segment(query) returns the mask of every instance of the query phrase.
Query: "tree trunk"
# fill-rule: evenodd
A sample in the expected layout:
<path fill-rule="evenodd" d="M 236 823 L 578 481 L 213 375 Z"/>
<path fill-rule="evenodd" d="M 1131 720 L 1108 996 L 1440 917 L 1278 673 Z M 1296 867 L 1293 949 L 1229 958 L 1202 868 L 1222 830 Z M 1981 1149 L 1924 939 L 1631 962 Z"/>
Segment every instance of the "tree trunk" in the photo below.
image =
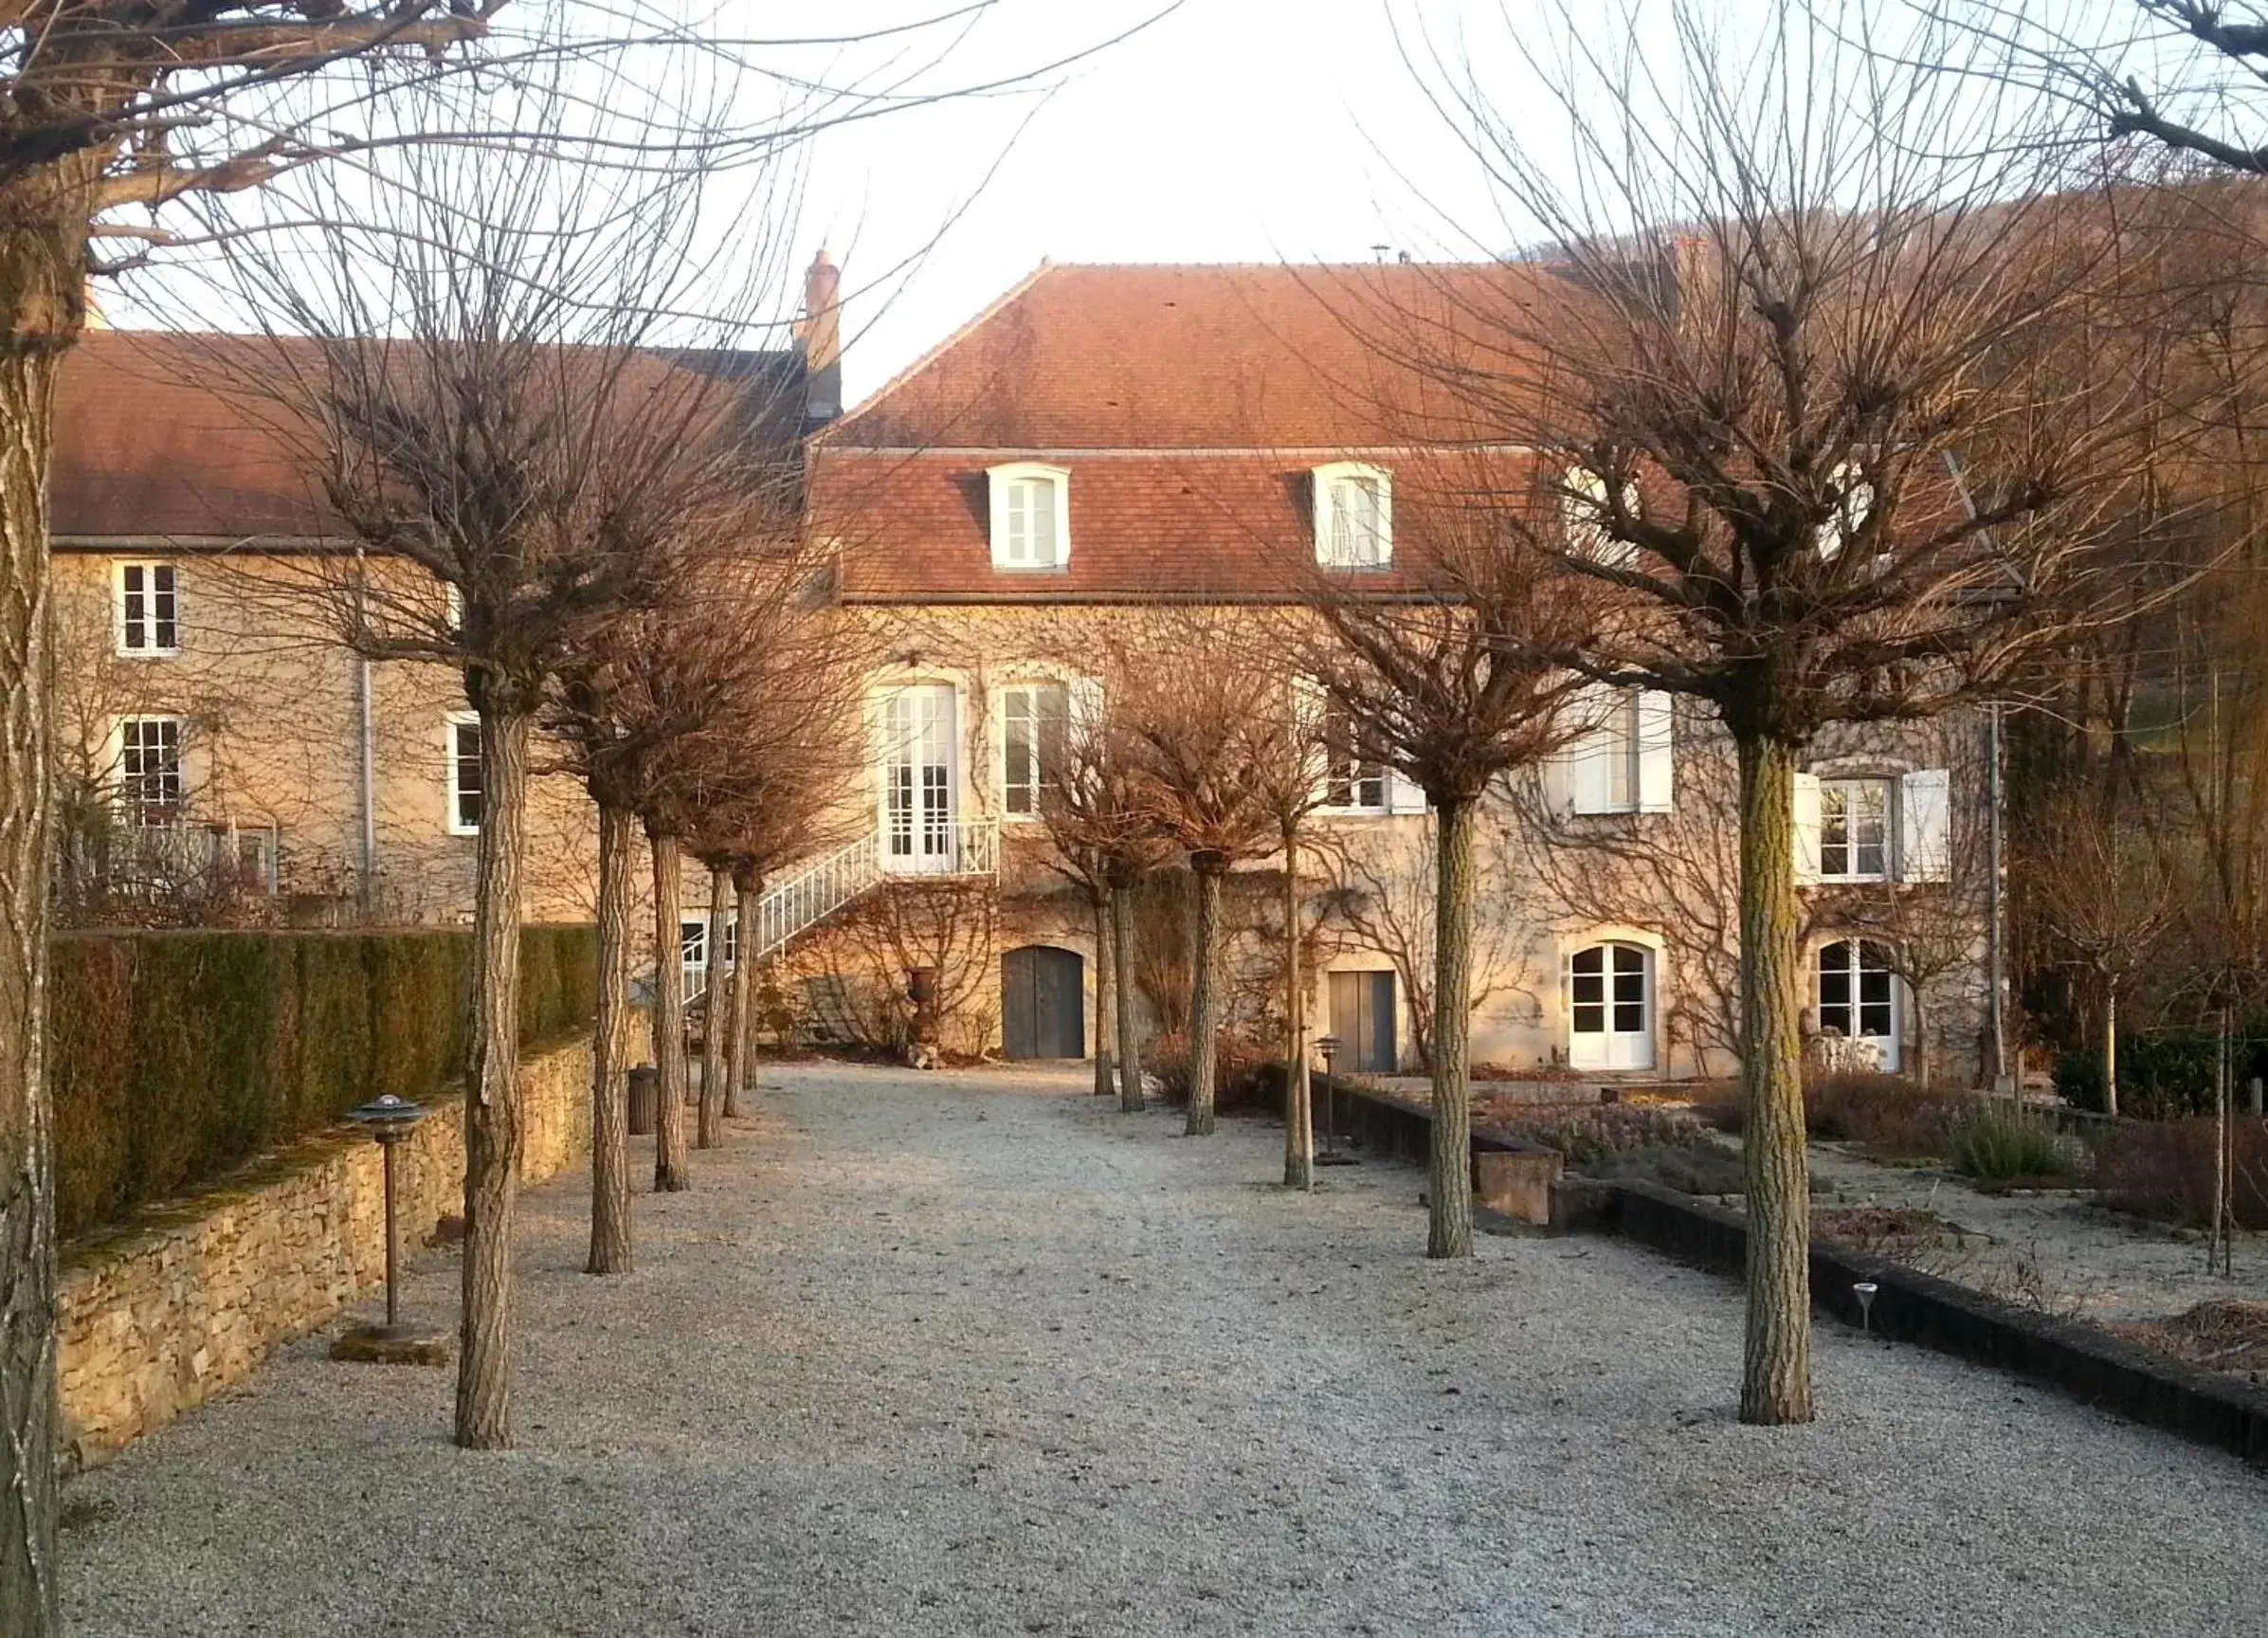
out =
<path fill-rule="evenodd" d="M 1472 805 L 1467 801 L 1436 801 L 1438 826 L 1430 1165 L 1428 1258 L 1460 1258 L 1472 1256 L 1472 1181 L 1469 1067 L 1470 978 L 1475 894 Z"/>
<path fill-rule="evenodd" d="M 1301 926 L 1296 831 L 1287 828 L 1284 837 L 1285 879 L 1284 883 L 1286 1037 L 1284 1112 L 1285 1143 L 1283 1182 L 1288 1189 L 1312 1190 L 1314 1183 L 1314 1139 L 1306 1045 L 1305 983 L 1300 961 Z"/>
<path fill-rule="evenodd" d="M 602 805 L 599 819 L 597 935 L 597 1010 L 593 1049 L 592 1192 L 590 1241 L 587 1271 L 593 1274 L 627 1273 L 633 1267 L 627 1146 L 626 1071 L 628 1065 L 628 996 L 634 816 L 625 810 Z"/>
<path fill-rule="evenodd" d="M 1795 752 L 1777 741 L 1743 737 L 1740 743 L 1740 921 L 1743 1094 L 1747 1111 L 1745 1150 L 1749 1226 L 1747 1333 L 1740 1411 L 1743 1422 L 1765 1425 L 1809 1422 L 1813 1417 L 1809 1364 L 1808 1218 L 1807 1162 L 1802 1086 L 1801 999 L 1792 805 Z"/>
<path fill-rule="evenodd" d="M 480 707 L 482 797 L 477 851 L 470 1043 L 465 1113 L 465 1225 L 455 1439 L 462 1447 L 480 1449 L 510 1447 L 511 1440 L 511 1302 L 514 1212 L 522 1146 L 517 1070 L 517 1037 L 523 836 L 531 711 L 517 702 L 501 708 L 491 698 Z"/>
<path fill-rule="evenodd" d="M 1907 996 L 1912 1014 L 1914 1059 L 1910 1073 L 1921 1092 L 1928 1092 L 1932 1086 L 1929 1017 L 1921 983 L 1910 981 L 1906 986 Z"/>
<path fill-rule="evenodd" d="M 1223 869 L 1209 862 L 1193 865 L 1198 902 L 1196 922 L 1188 1049 L 1189 1092 L 1185 1136 L 1211 1135 L 1216 1131 L 1215 1081 L 1219 1001 L 1218 949 Z"/>
<path fill-rule="evenodd" d="M 652 1023 L 654 1054 L 658 1072 L 655 1183 L 656 1192 L 679 1192 L 689 1188 L 684 1107 L 686 1072 L 684 1055 L 679 845 L 674 837 L 654 834 L 649 826 L 654 907 L 655 997 Z"/>
<path fill-rule="evenodd" d="M 753 1089 L 755 1077 L 754 950 L 753 940 L 757 937 L 761 885 L 758 878 L 735 878 L 739 960 L 733 991 L 732 1032 L 729 1041 L 724 1109 L 726 1119 L 738 1119 L 742 1114 L 741 1093 Z"/>
<path fill-rule="evenodd" d="M 1121 1112 L 1142 1112 L 1145 1102 L 1141 1083 L 1141 1064 L 1134 1013 L 1133 954 L 1133 896 L 1131 887 L 1116 884 L 1112 890 L 1112 935 L 1115 957 L 1114 965 L 1118 975 L 1116 997 L 1116 1041 L 1117 1047 Z"/>
<path fill-rule="evenodd" d="M 721 1145 L 727 1067 L 727 1041 L 732 1019 L 733 980 L 724 958 L 728 907 L 732 893 L 731 876 L 725 868 L 713 868 L 710 874 L 708 917 L 705 934 L 706 979 L 702 1013 L 701 1080 L 698 1108 L 697 1147 L 707 1149 Z"/>
<path fill-rule="evenodd" d="M 22 225 L 12 225 L 0 252 L 10 322 L 0 334 L 0 1631 L 34 1638 L 59 1629 L 56 1574 L 58 1405 L 55 1343 L 57 1297 L 51 1096 L 45 1082 L 50 748 L 47 482 L 55 374 L 62 353 L 79 332 L 81 259 Z"/>
<path fill-rule="evenodd" d="M 2119 1087 L 2117 1070 L 2118 1022 L 2117 1015 L 2118 987 L 2113 982 L 2106 987 L 2103 1045 L 2105 1080 L 2106 1114 L 2117 1117 Z"/>
<path fill-rule="evenodd" d="M 1109 897 L 1105 892 L 1096 894 L 1094 901 L 1096 934 L 1096 1010 L 1093 1095 L 1108 1098 L 1114 1090 L 1113 1066 L 1116 1055 L 1115 1035 L 1116 1008 L 1115 997 L 1116 979 Z"/>
<path fill-rule="evenodd" d="M 2217 1047 L 2215 1092 L 2214 1160 L 2211 1193 L 2211 1225 L 2208 1238 L 2207 1271 L 2227 1271 L 2230 1247 L 2230 1117 L 2232 1067 L 2230 1012 L 2224 1005 L 2220 1015 Z"/>

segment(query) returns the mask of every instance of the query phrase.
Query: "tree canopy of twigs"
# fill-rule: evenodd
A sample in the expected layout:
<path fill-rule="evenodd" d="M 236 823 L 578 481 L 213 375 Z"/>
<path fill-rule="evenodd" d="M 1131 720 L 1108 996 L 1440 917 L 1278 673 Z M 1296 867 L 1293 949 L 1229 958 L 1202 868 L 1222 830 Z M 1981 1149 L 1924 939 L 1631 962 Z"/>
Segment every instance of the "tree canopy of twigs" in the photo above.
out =
<path fill-rule="evenodd" d="M 1946 69 L 1954 31 L 1926 27 L 1897 53 L 1833 26 L 1863 13 L 1785 4 L 1739 37 L 1698 4 L 1667 7 L 1675 41 L 1665 55 L 1602 40 L 1563 10 L 1552 62 L 1531 55 L 1573 142 L 1572 173 L 1546 168 L 1527 139 L 1533 111 L 1492 105 L 1484 83 L 1439 55 L 1420 66 L 1506 204 L 1548 246 L 1525 271 L 1559 297 L 1476 305 L 1457 325 L 1520 367 L 1474 370 L 1444 356 L 1437 373 L 1465 398 L 1475 436 L 1533 449 L 1556 506 L 1505 509 L 1505 524 L 1567 578 L 1606 593 L 1595 628 L 1564 657 L 1602 682 L 1696 695 L 1721 719 L 1740 752 L 1743 1084 L 1749 1104 L 1750 1320 L 1741 1414 L 1759 1423 L 1810 1418 L 1805 1197 L 1792 793 L 1796 756 L 1825 723 L 1926 715 L 2001 690 L 2023 656 L 2102 619 L 2125 572 L 2099 559 L 2099 519 L 2122 431 L 2136 411 L 2148 329 L 2094 322 L 2105 303 L 2103 235 L 2027 132 L 2022 99 Z"/>

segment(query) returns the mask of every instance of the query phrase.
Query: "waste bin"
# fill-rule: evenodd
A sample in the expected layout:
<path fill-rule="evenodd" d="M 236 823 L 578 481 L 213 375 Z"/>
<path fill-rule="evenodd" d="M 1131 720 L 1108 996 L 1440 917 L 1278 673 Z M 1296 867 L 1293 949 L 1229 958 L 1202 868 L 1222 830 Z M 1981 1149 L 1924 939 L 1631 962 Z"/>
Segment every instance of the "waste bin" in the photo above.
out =
<path fill-rule="evenodd" d="M 657 1066 L 646 1065 L 631 1068 L 627 1075 L 628 1100 L 628 1131 L 632 1136 L 654 1135 L 657 1126 L 659 1095 L 659 1072 Z"/>

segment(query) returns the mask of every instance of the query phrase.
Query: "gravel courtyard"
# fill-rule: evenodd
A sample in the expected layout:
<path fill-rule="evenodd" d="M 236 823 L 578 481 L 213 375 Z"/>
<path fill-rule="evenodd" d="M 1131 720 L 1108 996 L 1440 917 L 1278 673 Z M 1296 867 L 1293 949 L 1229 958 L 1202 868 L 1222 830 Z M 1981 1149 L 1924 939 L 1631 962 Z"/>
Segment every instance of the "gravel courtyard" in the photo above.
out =
<path fill-rule="evenodd" d="M 640 1272 L 612 1282 L 581 1275 L 587 1181 L 571 1174 L 524 1199 L 517 1450 L 475 1456 L 448 1446 L 449 1373 L 333 1364 L 317 1338 L 281 1353 L 248 1389 L 191 1415 L 66 1490 L 66 1612 L 75 1634 L 1263 1634 L 2261 1633 L 2268 1624 L 2268 1476 L 2165 1436 L 2122 1426 L 1993 1374 L 1823 1326 L 1817 1359 L 1823 1418 L 1804 1430 L 1748 1430 L 1730 1419 L 1741 1337 L 1737 1288 L 1611 1241 L 1488 1237 L 1470 1265 L 1426 1265 L 1418 1172 L 1375 1164 L 1330 1172 L 1313 1199 L 1274 1189 L 1279 1133 L 1232 1121 L 1213 1140 L 1182 1139 L 1174 1114 L 1125 1117 L 1083 1093 L 1084 1072 L 910 1073 L 815 1065 L 771 1069 L 760 1113 L 698 1163 L 695 1192 L 639 1201 Z M 429 1252 L 412 1283 L 412 1307 L 439 1320 L 453 1304 L 454 1262 Z"/>

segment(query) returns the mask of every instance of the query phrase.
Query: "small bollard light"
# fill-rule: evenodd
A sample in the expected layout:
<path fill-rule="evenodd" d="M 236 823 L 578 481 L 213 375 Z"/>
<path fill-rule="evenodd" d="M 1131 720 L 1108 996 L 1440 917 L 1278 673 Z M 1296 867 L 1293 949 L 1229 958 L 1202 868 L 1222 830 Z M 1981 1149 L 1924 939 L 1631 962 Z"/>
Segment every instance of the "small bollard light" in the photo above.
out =
<path fill-rule="evenodd" d="M 1315 1164 L 1335 1166 L 1358 1164 L 1353 1156 L 1339 1153 L 1335 1147 L 1335 1086 L 1334 1059 L 1342 1042 L 1335 1035 L 1326 1034 L 1316 1039 L 1315 1046 L 1323 1059 L 1326 1082 L 1324 1147 L 1322 1153 L 1315 1156 Z"/>
<path fill-rule="evenodd" d="M 399 1244 L 395 1151 L 426 1114 L 423 1106 L 388 1093 L 351 1111 L 348 1119 L 367 1131 L 382 1148 L 386 1252 L 386 1320 L 382 1326 L 357 1326 L 341 1337 L 332 1349 L 335 1357 L 384 1362 L 445 1363 L 448 1351 L 446 1337 L 427 1329 L 401 1323 L 399 1309 Z"/>
<path fill-rule="evenodd" d="M 1878 1291 L 1878 1283 L 1871 1281 L 1862 1281 L 1854 1283 L 1852 1288 L 1860 1304 L 1862 1319 L 1862 1335 L 1871 1331 L 1871 1309 L 1872 1303 Z"/>

